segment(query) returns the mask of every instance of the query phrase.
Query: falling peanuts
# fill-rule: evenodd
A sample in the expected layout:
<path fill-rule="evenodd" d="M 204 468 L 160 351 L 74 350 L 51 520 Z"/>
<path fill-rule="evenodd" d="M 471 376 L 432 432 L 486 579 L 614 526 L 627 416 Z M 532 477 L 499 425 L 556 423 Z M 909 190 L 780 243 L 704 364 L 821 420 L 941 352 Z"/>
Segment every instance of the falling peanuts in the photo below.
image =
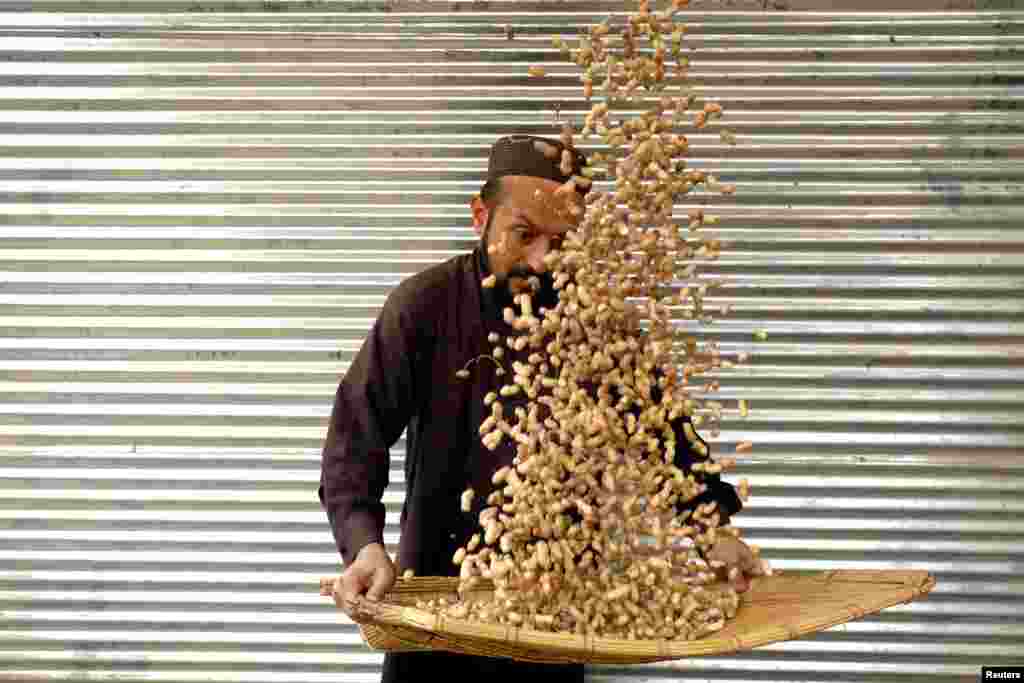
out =
<path fill-rule="evenodd" d="M 534 77 L 544 77 L 546 74 L 546 68 L 539 66 L 530 66 L 528 69 L 529 76 Z"/>
<path fill-rule="evenodd" d="M 499 538 L 503 530 L 502 524 L 496 520 L 491 520 L 486 527 L 484 540 L 487 545 L 493 545 Z"/>
<path fill-rule="evenodd" d="M 481 285 L 483 288 L 488 289 L 495 287 L 497 280 L 496 275 L 492 274 L 482 280 Z"/>
<path fill-rule="evenodd" d="M 741 417 L 745 418 L 749 416 L 749 408 L 748 404 L 746 400 L 741 399 L 739 402 L 739 412 Z"/>
<path fill-rule="evenodd" d="M 752 442 L 748 441 L 743 441 L 738 443 L 736 447 L 736 452 L 747 452 L 752 450 L 753 446 Z"/>
<path fill-rule="evenodd" d="M 630 586 L 626 585 L 623 585 L 605 594 L 606 599 L 611 602 L 624 598 L 630 593 Z"/>
<path fill-rule="evenodd" d="M 469 512 L 471 509 L 473 499 L 475 494 L 473 489 L 467 489 L 462 493 L 461 498 L 461 508 L 463 512 Z"/>
<path fill-rule="evenodd" d="M 533 312 L 532 307 L 532 302 L 529 294 L 522 294 L 518 296 L 518 303 L 524 316 L 532 316 Z"/>
<path fill-rule="evenodd" d="M 505 466 L 496 471 L 492 477 L 492 484 L 497 485 L 502 484 L 506 479 L 511 470 L 510 466 Z"/>
<path fill-rule="evenodd" d="M 692 444 L 700 442 L 699 438 L 693 426 L 692 422 L 687 422 L 683 424 L 684 428 L 684 433 L 688 441 Z"/>
<path fill-rule="evenodd" d="M 558 298 L 553 306 L 521 293 L 501 315 L 511 331 L 489 337 L 495 379 L 510 374 L 485 395 L 479 430 L 483 447 L 514 459 L 493 474 L 478 532 L 463 547 L 459 587 L 463 600 L 435 604 L 439 612 L 467 620 L 591 636 L 694 639 L 718 630 L 735 614 L 738 600 L 732 587 L 714 585 L 716 574 L 696 558 L 720 537 L 734 534 L 735 527 L 720 528 L 724 513 L 711 504 L 678 514 L 676 506 L 708 491 L 709 478 L 732 469 L 736 458 L 712 458 L 697 428 L 718 437 L 725 410 L 716 373 L 732 363 L 706 332 L 701 341 L 674 328 L 673 318 L 710 324 L 726 313 L 706 272 L 725 248 L 719 237 L 708 233 L 718 219 L 692 209 L 687 230 L 677 229 L 678 203 L 694 190 L 725 195 L 734 191 L 711 171 L 688 167 L 689 141 L 679 128 L 716 122 L 723 110 L 712 102 L 695 111 L 696 94 L 669 86 L 687 77 L 683 43 L 686 28 L 672 14 L 688 3 L 677 1 L 664 10 L 645 2 L 620 25 L 596 24 L 571 48 L 557 36 L 552 42 L 578 67 L 584 98 L 595 94 L 601 101 L 585 106 L 581 131 L 604 149 L 584 160 L 575 153 L 576 131 L 563 115 L 558 143 L 535 141 L 532 151 L 555 166 L 566 181 L 533 195 L 539 208 L 570 224 L 561 242 L 543 258 Z M 687 447 L 699 462 L 684 471 L 673 464 L 677 445 Z M 493 582 L 493 594 L 470 602 L 465 592 L 484 579 Z M 535 293 L 541 280 L 528 282 Z"/>
<path fill-rule="evenodd" d="M 753 335 L 756 341 L 765 341 L 768 339 L 768 335 L 767 331 L 762 329 L 757 329 L 759 330 L 755 330 Z"/>
<path fill-rule="evenodd" d="M 479 545 L 482 536 L 478 533 L 473 535 L 465 547 L 468 552 L 474 552 Z"/>

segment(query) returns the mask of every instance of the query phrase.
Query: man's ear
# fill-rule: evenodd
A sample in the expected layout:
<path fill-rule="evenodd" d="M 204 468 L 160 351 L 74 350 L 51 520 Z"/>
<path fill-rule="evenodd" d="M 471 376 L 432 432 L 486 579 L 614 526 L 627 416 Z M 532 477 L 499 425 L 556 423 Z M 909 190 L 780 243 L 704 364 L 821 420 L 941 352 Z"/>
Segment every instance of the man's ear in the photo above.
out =
<path fill-rule="evenodd" d="M 475 195 L 471 202 L 472 217 L 474 230 L 478 237 L 482 237 L 484 229 L 488 220 L 490 211 L 479 195 Z"/>

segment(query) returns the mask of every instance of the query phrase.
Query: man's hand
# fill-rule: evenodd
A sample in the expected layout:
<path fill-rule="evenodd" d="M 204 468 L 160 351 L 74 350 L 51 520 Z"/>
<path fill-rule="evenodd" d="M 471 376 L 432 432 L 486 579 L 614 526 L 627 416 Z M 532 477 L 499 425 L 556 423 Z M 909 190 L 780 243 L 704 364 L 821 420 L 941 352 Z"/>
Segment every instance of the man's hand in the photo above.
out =
<path fill-rule="evenodd" d="M 753 553 L 748 545 L 739 539 L 723 534 L 708 553 L 707 558 L 710 562 L 716 560 L 724 563 L 725 567 L 720 570 L 720 578 L 727 580 L 731 569 L 736 568 L 735 578 L 732 582 L 736 592 L 743 593 L 750 589 L 750 578 L 764 574 L 763 566 L 761 562 Z"/>
<path fill-rule="evenodd" d="M 355 597 L 365 595 L 366 599 L 375 602 L 381 599 L 387 591 L 391 589 L 396 580 L 396 570 L 383 545 L 376 543 L 370 543 L 361 549 L 354 560 L 339 577 L 337 589 L 345 605 L 355 605 Z"/>

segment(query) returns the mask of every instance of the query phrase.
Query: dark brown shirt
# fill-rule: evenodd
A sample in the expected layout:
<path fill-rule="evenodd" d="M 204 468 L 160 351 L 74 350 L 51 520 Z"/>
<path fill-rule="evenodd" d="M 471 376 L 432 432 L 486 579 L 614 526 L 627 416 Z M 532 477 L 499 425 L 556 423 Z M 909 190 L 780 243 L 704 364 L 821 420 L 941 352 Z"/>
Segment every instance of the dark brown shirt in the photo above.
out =
<path fill-rule="evenodd" d="M 493 487 L 490 481 L 493 471 L 512 462 L 515 448 L 508 438 L 492 453 L 483 446 L 477 429 L 488 412 L 482 401 L 488 392 L 497 391 L 510 376 L 496 377 L 494 364 L 486 360 L 472 364 L 469 379 L 457 379 L 456 372 L 474 358 L 491 352 L 488 334 L 496 331 L 503 339 L 513 331 L 502 320 L 502 308 L 511 301 L 507 292 L 482 288 L 480 282 L 489 272 L 480 247 L 406 279 L 392 293 L 338 389 L 324 447 L 319 493 L 345 564 L 351 563 L 364 544 L 382 541 L 385 513 L 381 498 L 388 481 L 389 451 L 406 428 L 405 476 L 407 491 L 401 517 L 398 570 L 412 569 L 419 576 L 456 575 L 457 569 L 451 561 L 454 551 L 478 530 L 477 517 Z M 733 514 L 742 507 L 733 487 L 714 476 L 706 476 L 707 491 L 686 507 L 716 499 L 725 516 Z M 687 471 L 696 458 L 682 432 L 683 417 L 674 424 L 677 434 L 676 465 Z M 460 510 L 460 493 L 469 486 L 477 492 L 471 513 Z M 525 362 L 530 350 L 518 354 L 506 348 L 506 369 L 514 359 Z M 502 398 L 508 416 L 517 402 Z"/>

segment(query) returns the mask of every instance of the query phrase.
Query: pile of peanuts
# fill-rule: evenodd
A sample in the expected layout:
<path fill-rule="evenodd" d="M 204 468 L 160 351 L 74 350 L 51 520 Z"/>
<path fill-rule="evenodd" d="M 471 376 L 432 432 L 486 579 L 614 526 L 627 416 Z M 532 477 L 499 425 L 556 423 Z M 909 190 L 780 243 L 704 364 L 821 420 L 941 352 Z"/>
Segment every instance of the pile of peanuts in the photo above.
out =
<path fill-rule="evenodd" d="M 554 41 L 583 71 L 584 94 L 589 102 L 597 85 L 605 95 L 586 116 L 580 138 L 599 136 L 607 151 L 591 155 L 589 165 L 551 195 L 534 197 L 573 223 L 561 247 L 545 258 L 560 296 L 555 310 L 534 310 L 530 294 L 519 294 L 504 316 L 517 332 L 505 340 L 491 334 L 499 375 L 506 347 L 528 355 L 526 362 L 513 361 L 510 381 L 484 399 L 491 412 L 479 427 L 483 442 L 492 451 L 507 437 L 516 445 L 514 465 L 498 470 L 479 520 L 481 529 L 452 559 L 460 568 L 460 599 L 423 602 L 418 605 L 453 617 L 550 631 L 632 639 L 696 639 L 721 629 L 738 608 L 738 595 L 715 577 L 719 564 L 702 559 L 721 534 L 740 535 L 736 527 L 722 526 L 714 502 L 680 514 L 675 507 L 704 491 L 703 476 L 733 467 L 734 459 L 704 460 L 685 473 L 673 464 L 678 437 L 670 422 L 689 415 L 681 433 L 695 453 L 708 455 L 693 427 L 707 428 L 717 436 L 723 405 L 705 397 L 719 389 L 716 381 L 693 385 L 690 378 L 744 361 L 724 359 L 715 342 L 702 342 L 671 325 L 678 318 L 705 323 L 726 312 L 703 303 L 716 284 L 696 277 L 699 265 L 717 259 L 723 245 L 703 230 L 717 219 L 699 210 L 691 212 L 683 230 L 673 220 L 674 201 L 698 188 L 726 195 L 736 190 L 708 173 L 686 169 L 687 138 L 673 131 L 691 120 L 700 129 L 723 113 L 713 102 L 692 113 L 695 96 L 685 90 L 670 92 L 670 80 L 683 81 L 688 64 L 680 48 L 685 27 L 673 19 L 686 2 L 677 0 L 658 12 L 643 1 L 617 32 L 606 22 L 591 27 L 577 49 Z M 610 120 L 615 105 L 651 98 L 655 106 L 623 122 Z M 611 192 L 590 191 L 584 201 L 574 189 L 603 178 L 614 183 Z M 474 599 L 472 590 L 484 578 L 493 582 L 493 594 Z M 526 404 L 506 413 L 501 399 L 525 396 Z M 561 140 L 570 147 L 578 134 L 566 124 Z M 462 510 L 470 511 L 475 493 L 469 489 L 462 495 Z M 556 147 L 539 142 L 542 152 L 558 155 Z M 750 488 L 744 479 L 738 488 L 744 501 Z M 571 169 L 572 158 L 566 151 L 560 161 Z M 542 78 L 545 71 L 535 66 L 530 74 Z"/>

